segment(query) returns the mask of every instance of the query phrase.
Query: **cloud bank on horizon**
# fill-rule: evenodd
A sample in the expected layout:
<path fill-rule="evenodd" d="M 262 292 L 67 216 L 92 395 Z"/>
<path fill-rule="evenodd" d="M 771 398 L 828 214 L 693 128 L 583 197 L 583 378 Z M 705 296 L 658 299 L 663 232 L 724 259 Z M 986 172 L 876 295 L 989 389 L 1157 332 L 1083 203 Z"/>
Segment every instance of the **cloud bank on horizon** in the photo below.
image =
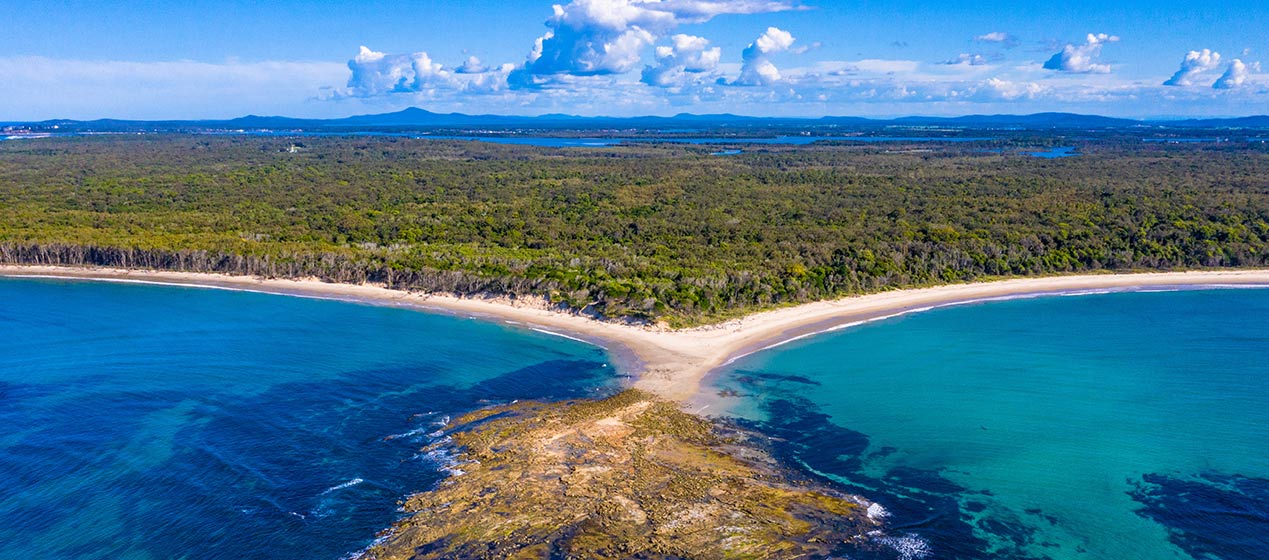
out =
<path fill-rule="evenodd" d="M 346 63 L 324 62 L 203 63 L 186 61 L 89 63 L 40 57 L 0 57 L 0 100 L 29 98 L 56 111 L 57 98 L 30 94 L 32 84 L 65 89 L 65 104 L 74 106 L 75 96 L 116 98 L 120 107 L 166 96 L 187 96 L 195 103 L 218 92 L 265 107 L 327 107 L 328 114 L 418 106 L 433 110 L 517 114 L 556 112 L 616 115 L 723 112 L 813 116 L 827 114 L 895 115 L 1064 110 L 1133 116 L 1170 109 L 1177 114 L 1244 114 L 1269 105 L 1269 80 L 1249 46 L 1236 58 L 1225 58 L 1210 45 L 1178 45 L 1174 53 L 1157 53 L 1181 64 L 1174 74 L 1124 76 L 1122 69 L 1142 65 L 1119 58 L 1134 39 L 1094 28 L 1075 41 L 1031 36 L 1012 29 L 978 29 L 965 33 L 958 48 L 929 58 L 895 56 L 922 39 L 913 36 L 876 46 L 872 55 L 841 56 L 846 51 L 821 48 L 825 41 L 842 41 L 817 29 L 799 30 L 796 15 L 821 10 L 810 0 L 572 0 L 552 6 L 540 36 L 525 38 L 522 60 L 487 60 L 474 55 L 444 62 L 424 37 L 416 52 L 396 53 L 375 51 L 373 35 Z M 708 24 L 724 18 L 733 23 L 722 32 Z M 748 22 L 749 36 L 736 36 L 737 21 Z"/>
<path fill-rule="evenodd" d="M 811 8 L 791 0 L 575 0 L 554 6 L 545 33 L 536 39 L 523 63 L 503 65 L 480 74 L 480 78 L 454 79 L 458 71 L 429 70 L 427 52 L 366 58 L 367 49 L 348 63 L 353 76 L 331 96 L 366 99 L 396 96 L 413 104 L 460 106 L 456 94 L 488 94 L 520 106 L 555 110 L 604 108 L 626 114 L 706 107 L 727 110 L 757 102 L 777 105 L 805 114 L 850 113 L 852 108 L 881 105 L 896 113 L 911 112 L 972 112 L 982 106 L 1026 108 L 1030 105 L 1086 107 L 1154 98 L 1162 102 L 1210 103 L 1222 100 L 1214 90 L 1241 94 L 1238 100 L 1269 99 L 1269 78 L 1260 74 L 1259 65 L 1233 60 L 1222 76 L 1208 79 L 1206 94 L 1198 89 L 1206 73 L 1218 68 L 1220 54 L 1209 49 L 1187 52 L 1176 74 L 1160 82 L 1117 78 L 1102 52 L 1122 41 L 1120 36 L 1102 32 L 1088 32 L 1081 41 L 1064 43 L 1042 63 L 1008 57 L 1001 50 L 1014 50 L 1023 43 L 1016 34 L 998 29 L 973 36 L 971 43 L 988 51 L 959 53 L 942 61 L 895 59 L 825 60 L 800 65 L 796 57 L 812 48 L 793 49 L 797 40 L 791 31 L 770 26 L 730 60 L 712 38 L 673 32 L 683 25 L 705 23 L 721 15 L 745 15 L 750 17 Z M 777 66 L 776 55 L 784 53 L 792 65 L 784 72 Z M 449 77 L 443 80 L 425 79 L 440 74 Z"/>
<path fill-rule="evenodd" d="M 1012 59 L 999 51 L 1019 48 L 1023 40 L 1011 32 L 993 29 L 971 37 L 973 44 L 993 51 L 963 52 L 939 62 L 897 59 L 824 60 L 798 65 L 797 57 L 813 47 L 793 48 L 798 39 L 790 31 L 771 25 L 739 52 L 739 63 L 725 63 L 724 51 L 708 37 L 673 32 L 683 25 L 705 23 L 721 15 L 757 16 L 812 8 L 792 0 L 572 0 L 566 4 L 555 4 L 545 33 L 536 39 L 524 61 L 474 73 L 432 68 L 427 52 L 366 58 L 367 48 L 348 63 L 352 74 L 345 87 L 332 93 L 332 97 L 367 98 L 397 97 L 409 104 L 461 107 L 459 95 L 484 94 L 517 106 L 559 110 L 582 108 L 582 112 L 636 114 L 707 108 L 730 111 L 753 103 L 776 104 L 802 114 L 848 113 L 869 105 L 889 106 L 893 112 L 972 112 L 982 107 L 1027 109 L 1028 104 L 1088 107 L 1122 101 L 1156 98 L 1162 102 L 1207 103 L 1220 100 L 1215 92 L 1197 90 L 1205 73 L 1217 68 L 1221 55 L 1209 49 L 1187 52 L 1177 73 L 1160 83 L 1115 78 L 1112 64 L 1103 59 L 1103 51 L 1123 39 L 1105 32 L 1088 32 L 1081 42 L 1067 42 L 1042 63 Z M 1208 89 L 1242 94 L 1242 99 L 1269 98 L 1269 79 L 1259 74 L 1259 64 L 1233 60 L 1223 75 L 1208 82 Z M 774 57 L 786 52 L 794 65 L 782 72 Z"/>

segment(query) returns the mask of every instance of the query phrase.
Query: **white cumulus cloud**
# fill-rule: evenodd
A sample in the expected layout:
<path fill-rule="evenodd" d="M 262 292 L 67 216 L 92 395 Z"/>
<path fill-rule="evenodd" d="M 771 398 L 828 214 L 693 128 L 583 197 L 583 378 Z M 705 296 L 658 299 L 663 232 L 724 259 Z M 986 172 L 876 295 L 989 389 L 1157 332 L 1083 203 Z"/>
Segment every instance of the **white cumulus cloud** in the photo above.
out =
<path fill-rule="evenodd" d="M 1213 83 L 1213 88 L 1220 89 L 1236 89 L 1242 87 L 1250 76 L 1251 71 L 1256 65 L 1249 65 L 1245 63 L 1240 59 L 1234 59 L 1228 67 L 1225 73 Z"/>
<path fill-rule="evenodd" d="M 981 91 L 985 92 L 1002 100 L 1012 101 L 1022 99 L 1033 99 L 1046 92 L 1044 86 L 1034 82 L 1017 82 L 995 78 L 990 78 L 982 84 Z"/>
<path fill-rule="evenodd" d="M 710 42 L 706 38 L 683 34 L 671 36 L 671 45 L 658 46 L 655 51 L 656 65 L 645 66 L 640 80 L 649 85 L 665 87 L 682 85 L 693 76 L 710 72 L 716 69 L 721 58 L 721 49 L 717 47 L 710 47 Z"/>
<path fill-rule="evenodd" d="M 1166 86 L 1191 86 L 1199 75 L 1205 72 L 1216 68 L 1219 64 L 1221 55 L 1209 49 L 1204 49 L 1200 51 L 1191 51 L 1187 53 L 1178 70 L 1173 76 L 1162 84 Z"/>
<path fill-rule="evenodd" d="M 1015 48 L 1019 43 L 1016 37 L 1008 33 L 999 31 L 991 32 L 975 37 L 975 41 L 985 43 L 993 43 L 998 44 L 1006 48 Z"/>
<path fill-rule="evenodd" d="M 352 73 L 347 85 L 352 95 L 361 96 L 370 96 L 391 93 L 413 92 L 438 85 L 451 83 L 452 73 L 444 69 L 442 65 L 433 61 L 426 52 L 390 55 L 361 46 L 358 54 L 347 64 Z"/>
<path fill-rule="evenodd" d="M 742 54 L 743 60 L 740 75 L 732 84 L 753 86 L 773 84 L 781 80 L 781 75 L 778 69 L 770 60 L 770 55 L 789 50 L 795 42 L 795 38 L 788 32 L 775 27 L 769 27 L 764 33 L 746 47 Z"/>
<path fill-rule="evenodd" d="M 478 74 L 490 71 L 490 68 L 486 65 L 476 56 L 470 56 L 454 70 L 459 74 Z"/>
<path fill-rule="evenodd" d="M 1096 73 L 1103 74 L 1110 73 L 1111 69 L 1110 64 L 1103 64 L 1098 61 L 1103 46 L 1108 43 L 1118 42 L 1120 37 L 1103 33 L 1097 34 L 1089 33 L 1084 44 L 1068 44 L 1059 52 L 1055 54 L 1042 66 L 1046 69 L 1071 73 Z"/>
<path fill-rule="evenodd" d="M 641 61 L 641 51 L 682 24 L 703 23 L 719 15 L 767 13 L 798 9 L 791 0 L 573 0 L 567 4 L 553 6 L 553 15 L 545 22 L 549 30 L 537 40 L 523 67 L 517 70 L 513 80 L 519 87 L 541 84 L 558 75 L 587 76 L 622 74 L 634 69 Z"/>
<path fill-rule="evenodd" d="M 988 57 L 981 54 L 973 53 L 963 53 L 954 59 L 944 62 L 944 64 L 953 65 L 963 64 L 973 66 L 979 66 L 988 64 L 991 61 Z"/>
<path fill-rule="evenodd" d="M 475 57 L 471 57 L 458 68 L 452 70 L 435 61 L 425 52 L 406 54 L 386 54 L 362 46 L 359 52 L 347 65 L 351 73 L 344 90 L 336 92 L 335 97 L 358 97 L 365 98 L 397 94 L 425 94 L 431 97 L 446 92 L 488 93 L 506 89 L 508 76 L 514 65 L 506 64 L 494 69 L 488 68 Z"/>

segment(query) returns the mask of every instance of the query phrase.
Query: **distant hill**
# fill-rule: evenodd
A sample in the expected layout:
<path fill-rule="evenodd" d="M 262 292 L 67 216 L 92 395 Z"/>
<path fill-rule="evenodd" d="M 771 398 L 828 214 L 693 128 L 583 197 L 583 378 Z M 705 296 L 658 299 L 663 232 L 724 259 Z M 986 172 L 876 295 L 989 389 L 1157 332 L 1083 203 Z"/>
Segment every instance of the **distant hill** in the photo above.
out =
<path fill-rule="evenodd" d="M 956 117 L 905 117 L 891 121 L 898 124 L 917 124 L 974 127 L 1013 127 L 1036 128 L 1115 128 L 1141 126 L 1144 121 L 1089 115 L 1050 112 L 1027 115 L 972 115 Z"/>
<path fill-rule="evenodd" d="M 1172 124 L 1174 126 L 1204 128 L 1269 128 L 1269 116 L 1263 115 L 1251 116 L 1234 118 L 1212 119 L 1197 119 L 1178 121 Z"/>
<path fill-rule="evenodd" d="M 1026 115 L 972 115 L 953 117 L 934 117 L 914 116 L 891 119 L 833 116 L 819 118 L 757 117 L 727 114 L 621 117 L 584 117 L 560 114 L 533 116 L 471 115 L 459 113 L 437 113 L 418 108 L 409 108 L 396 112 L 353 116 L 333 119 L 303 119 L 279 116 L 250 115 L 229 120 L 182 120 L 150 121 L 109 119 L 82 121 L 61 119 L 30 123 L 7 123 L 37 130 L 97 131 L 102 132 L 136 131 L 260 130 L 439 129 L 511 129 L 516 128 L 559 129 L 652 129 L 846 127 L 862 129 L 893 127 L 942 127 L 964 129 L 1109 129 L 1143 127 L 1186 128 L 1269 128 L 1269 115 L 1243 117 L 1172 120 L 1139 120 L 1067 113 L 1041 113 Z"/>

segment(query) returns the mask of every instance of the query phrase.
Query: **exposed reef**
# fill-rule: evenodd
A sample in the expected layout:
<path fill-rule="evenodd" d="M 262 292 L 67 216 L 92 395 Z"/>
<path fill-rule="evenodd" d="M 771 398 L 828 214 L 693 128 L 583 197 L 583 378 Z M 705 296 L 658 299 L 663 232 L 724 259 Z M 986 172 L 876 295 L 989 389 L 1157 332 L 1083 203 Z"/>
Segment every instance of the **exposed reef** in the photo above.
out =
<path fill-rule="evenodd" d="M 444 445 L 456 450 L 454 475 L 432 490 L 413 495 L 403 502 L 407 516 L 363 555 L 378 560 L 424 558 L 814 558 L 870 547 L 881 540 L 879 508 L 862 498 L 837 491 L 776 463 L 752 433 L 685 413 L 674 404 L 634 389 L 603 400 L 546 404 L 527 402 L 481 410 L 456 419 L 446 429 L 452 439 Z"/>

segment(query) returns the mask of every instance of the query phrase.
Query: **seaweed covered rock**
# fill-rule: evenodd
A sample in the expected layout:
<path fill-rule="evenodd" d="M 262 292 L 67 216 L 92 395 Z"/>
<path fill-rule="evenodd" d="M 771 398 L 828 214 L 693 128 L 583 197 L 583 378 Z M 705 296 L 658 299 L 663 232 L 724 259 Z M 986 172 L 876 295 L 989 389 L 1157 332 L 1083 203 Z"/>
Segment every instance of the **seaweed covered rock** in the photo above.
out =
<path fill-rule="evenodd" d="M 761 558 L 826 557 L 845 547 L 861 546 L 880 527 L 867 514 L 870 502 L 817 484 L 782 467 L 751 441 L 751 435 L 680 411 L 677 406 L 633 389 L 604 400 L 548 404 L 524 403 L 482 410 L 456 420 L 448 428 L 458 452 L 458 472 L 434 490 L 410 496 L 403 506 L 412 515 L 397 524 L 366 556 L 382 560 L 413 558 Z"/>

